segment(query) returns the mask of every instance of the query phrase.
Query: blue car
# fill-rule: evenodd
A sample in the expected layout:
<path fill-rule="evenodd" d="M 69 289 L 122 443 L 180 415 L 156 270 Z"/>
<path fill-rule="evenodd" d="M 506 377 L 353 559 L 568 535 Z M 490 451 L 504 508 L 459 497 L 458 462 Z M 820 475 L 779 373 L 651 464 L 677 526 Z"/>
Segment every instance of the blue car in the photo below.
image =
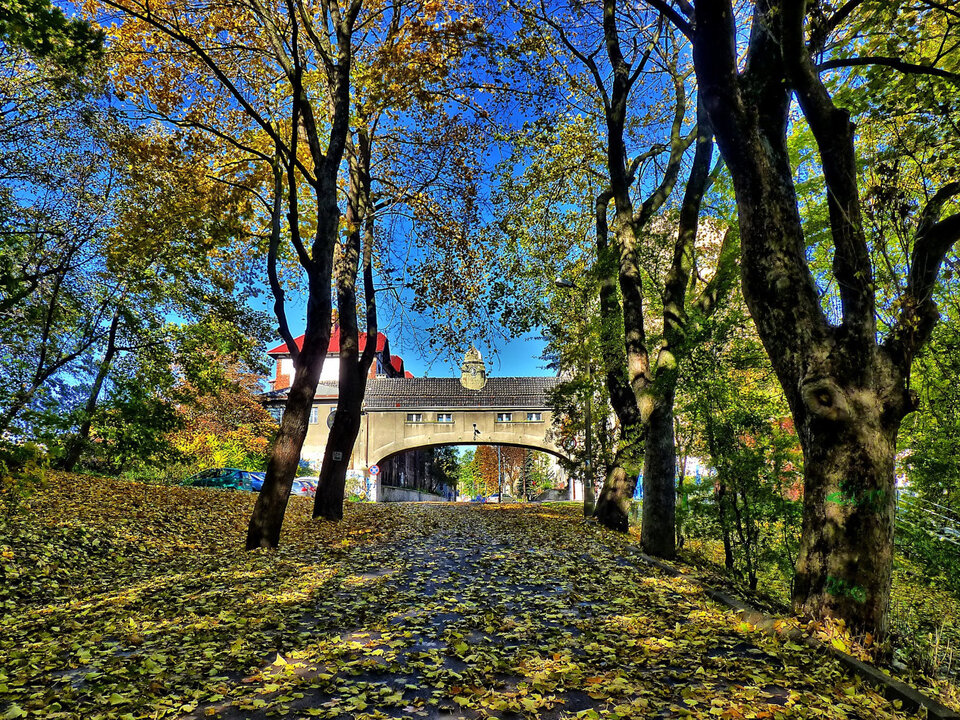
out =
<path fill-rule="evenodd" d="M 180 485 L 188 487 L 205 487 L 230 490 L 260 491 L 264 478 L 264 473 L 248 471 L 232 468 L 210 468 L 184 480 Z"/>

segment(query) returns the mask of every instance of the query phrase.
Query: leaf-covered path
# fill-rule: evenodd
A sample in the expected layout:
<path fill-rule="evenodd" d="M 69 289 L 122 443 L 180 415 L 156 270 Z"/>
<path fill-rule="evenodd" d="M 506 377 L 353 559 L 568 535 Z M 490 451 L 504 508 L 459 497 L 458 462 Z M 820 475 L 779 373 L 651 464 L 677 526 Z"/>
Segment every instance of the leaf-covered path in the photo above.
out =
<path fill-rule="evenodd" d="M 826 656 L 759 633 L 705 597 L 695 584 L 631 561 L 630 540 L 581 523 L 574 508 L 544 506 L 408 505 L 352 505 L 341 525 L 312 523 L 307 500 L 293 499 L 284 547 L 277 553 L 244 553 L 239 549 L 250 496 L 60 478 L 32 499 L 30 512 L 0 523 L 0 565 L 5 579 L 0 634 L 0 715 L 7 717 L 439 718 L 512 717 L 574 717 L 881 718 L 902 716 L 889 703 Z"/>

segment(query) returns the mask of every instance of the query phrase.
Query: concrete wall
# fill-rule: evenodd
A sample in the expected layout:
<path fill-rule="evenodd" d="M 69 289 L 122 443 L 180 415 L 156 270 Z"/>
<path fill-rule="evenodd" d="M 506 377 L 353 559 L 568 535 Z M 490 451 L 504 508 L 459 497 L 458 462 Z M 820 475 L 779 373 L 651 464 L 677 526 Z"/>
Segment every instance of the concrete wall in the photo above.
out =
<path fill-rule="evenodd" d="M 381 485 L 379 489 L 379 502 L 412 502 L 435 501 L 446 501 L 445 497 L 406 488 Z"/>
<path fill-rule="evenodd" d="M 302 458 L 316 464 L 316 469 L 319 470 L 319 464 L 322 460 L 324 451 L 329 433 L 327 422 L 329 414 L 336 406 L 336 399 L 315 402 L 313 406 L 316 410 L 316 422 L 308 425 L 307 433 L 301 453 Z"/>

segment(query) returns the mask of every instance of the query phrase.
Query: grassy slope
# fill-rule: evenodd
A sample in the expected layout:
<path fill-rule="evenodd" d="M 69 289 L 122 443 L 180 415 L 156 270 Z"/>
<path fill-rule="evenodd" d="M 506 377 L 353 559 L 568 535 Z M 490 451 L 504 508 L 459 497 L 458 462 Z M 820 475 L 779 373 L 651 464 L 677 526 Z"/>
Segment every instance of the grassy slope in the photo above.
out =
<path fill-rule="evenodd" d="M 931 581 L 913 561 L 898 554 L 895 558 L 891 604 L 890 623 L 897 660 L 908 666 L 903 679 L 935 696 L 942 702 L 960 712 L 960 599 L 941 582 Z M 720 541 L 688 539 L 682 556 L 686 561 L 699 567 L 717 583 L 731 586 L 735 594 L 748 595 L 747 590 L 723 572 L 723 551 Z M 750 600 L 764 609 L 775 614 L 789 612 L 790 580 L 773 569 L 760 575 L 759 591 L 761 595 Z"/>

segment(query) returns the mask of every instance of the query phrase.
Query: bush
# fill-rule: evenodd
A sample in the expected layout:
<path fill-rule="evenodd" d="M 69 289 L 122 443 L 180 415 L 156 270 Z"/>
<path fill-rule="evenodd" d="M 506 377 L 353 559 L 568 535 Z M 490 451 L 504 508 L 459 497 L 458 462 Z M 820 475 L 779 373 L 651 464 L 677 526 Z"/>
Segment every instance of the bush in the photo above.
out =
<path fill-rule="evenodd" d="M 20 437 L 5 434 L 0 440 L 0 506 L 8 513 L 16 512 L 20 508 L 21 502 L 46 480 L 46 474 L 49 468 L 49 459 L 46 445 Z"/>

